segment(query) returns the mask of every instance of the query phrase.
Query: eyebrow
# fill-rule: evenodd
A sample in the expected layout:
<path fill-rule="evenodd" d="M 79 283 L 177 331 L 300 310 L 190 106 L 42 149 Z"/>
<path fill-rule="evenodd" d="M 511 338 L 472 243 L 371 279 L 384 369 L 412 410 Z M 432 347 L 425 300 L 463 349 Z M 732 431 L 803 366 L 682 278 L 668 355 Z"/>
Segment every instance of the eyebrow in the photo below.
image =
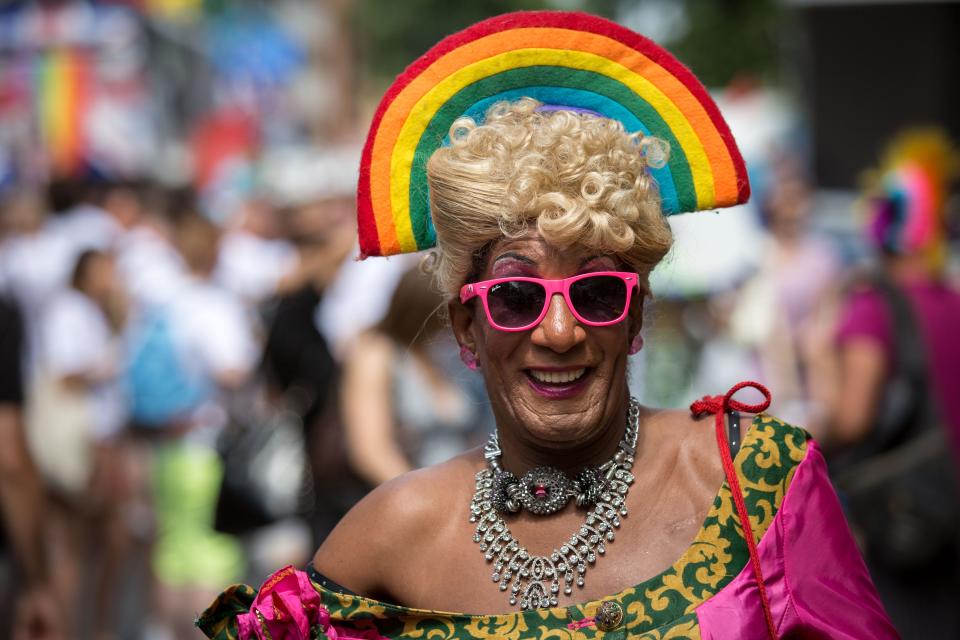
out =
<path fill-rule="evenodd" d="M 495 258 L 491 266 L 492 270 L 501 260 L 510 259 L 520 262 L 533 267 L 537 267 L 536 261 L 529 257 L 516 252 L 508 251 Z M 603 254 L 597 254 L 584 258 L 580 263 L 579 270 L 593 261 L 607 258 L 612 259 L 609 255 Z"/>
<path fill-rule="evenodd" d="M 536 262 L 532 259 L 524 255 L 514 252 L 507 252 L 502 254 L 495 259 L 493 263 L 494 265 L 501 260 L 506 259 L 513 259 L 522 262 L 531 266 L 536 266 Z"/>

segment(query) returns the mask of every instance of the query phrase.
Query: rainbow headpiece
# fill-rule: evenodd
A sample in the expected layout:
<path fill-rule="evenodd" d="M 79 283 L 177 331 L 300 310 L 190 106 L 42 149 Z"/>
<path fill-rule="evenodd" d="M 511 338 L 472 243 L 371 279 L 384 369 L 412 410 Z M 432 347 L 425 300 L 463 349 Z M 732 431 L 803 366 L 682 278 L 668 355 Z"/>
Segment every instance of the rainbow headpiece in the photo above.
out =
<path fill-rule="evenodd" d="M 741 204 L 750 197 L 746 169 L 734 140 L 715 103 L 692 73 L 669 53 L 646 38 L 605 19 L 581 13 L 563 12 L 518 12 L 487 19 L 441 41 L 399 75 L 377 108 L 362 156 L 358 194 L 358 223 L 362 257 L 419 251 L 435 245 L 435 234 L 430 216 L 426 163 L 434 151 L 445 143 L 452 123 L 464 114 L 479 122 L 494 102 L 531 97 L 549 106 L 596 113 L 621 122 L 629 133 L 639 131 L 669 142 L 671 155 L 665 167 L 650 170 L 658 184 L 665 215 Z"/>
<path fill-rule="evenodd" d="M 942 262 L 946 230 L 945 217 L 947 190 L 960 165 L 960 159 L 945 133 L 936 129 L 917 129 L 907 131 L 896 137 L 888 147 L 882 167 L 868 182 L 869 219 L 867 229 L 869 239 L 877 247 L 894 254 L 926 254 L 935 267 Z"/>

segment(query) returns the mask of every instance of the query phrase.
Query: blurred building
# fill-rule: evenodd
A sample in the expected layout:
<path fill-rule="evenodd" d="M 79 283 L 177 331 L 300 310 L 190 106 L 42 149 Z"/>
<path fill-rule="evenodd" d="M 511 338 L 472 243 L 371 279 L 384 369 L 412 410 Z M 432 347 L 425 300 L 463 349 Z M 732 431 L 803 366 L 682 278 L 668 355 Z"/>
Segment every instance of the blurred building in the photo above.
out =
<path fill-rule="evenodd" d="M 820 187 L 855 189 L 862 168 L 870 166 L 890 133 L 912 125 L 939 124 L 956 138 L 960 136 L 960 46 L 960 3 L 953 1 L 910 0 L 890 1 L 840 0 L 786 0 L 797 11 L 800 30 L 800 55 L 795 59 L 802 76 L 804 107 L 810 122 L 815 176 Z"/>

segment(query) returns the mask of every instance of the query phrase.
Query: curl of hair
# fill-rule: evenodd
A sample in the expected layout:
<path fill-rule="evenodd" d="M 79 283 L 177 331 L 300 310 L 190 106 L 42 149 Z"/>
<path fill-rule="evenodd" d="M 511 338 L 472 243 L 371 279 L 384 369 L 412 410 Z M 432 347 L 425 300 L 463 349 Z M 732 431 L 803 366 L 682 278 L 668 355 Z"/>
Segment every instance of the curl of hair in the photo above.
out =
<path fill-rule="evenodd" d="M 647 168 L 664 165 L 670 150 L 664 141 L 638 133 L 627 134 L 620 122 L 574 111 L 537 111 L 540 102 L 527 98 L 512 103 L 502 102 L 490 106 L 482 126 L 464 116 L 453 123 L 450 130 L 451 144 L 434 152 L 427 165 L 432 219 L 437 233 L 437 249 L 431 265 L 442 291 L 451 296 L 483 266 L 479 264 L 490 244 L 503 237 L 519 237 L 534 227 L 545 241 L 560 249 L 579 246 L 618 257 L 627 267 L 639 273 L 646 288 L 649 273 L 671 248 L 672 234 L 661 209 L 659 191 Z"/>

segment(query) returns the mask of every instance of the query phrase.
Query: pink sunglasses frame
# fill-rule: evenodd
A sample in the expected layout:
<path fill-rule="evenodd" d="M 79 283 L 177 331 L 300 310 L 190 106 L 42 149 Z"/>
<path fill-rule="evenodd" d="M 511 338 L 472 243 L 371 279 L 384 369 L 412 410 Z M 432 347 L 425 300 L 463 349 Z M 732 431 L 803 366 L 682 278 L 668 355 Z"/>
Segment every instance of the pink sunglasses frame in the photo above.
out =
<path fill-rule="evenodd" d="M 546 279 L 522 276 L 498 278 L 465 284 L 460 291 L 460 300 L 463 304 L 475 297 L 480 297 L 489 324 L 498 331 L 517 332 L 526 331 L 539 325 L 547 315 L 553 296 L 559 293 L 563 296 L 568 308 L 574 317 L 583 325 L 594 327 L 609 326 L 622 322 L 629 312 L 632 293 L 635 287 L 639 291 L 639 275 L 632 272 L 601 271 L 585 273 L 563 279 Z M 504 327 L 495 322 L 490 313 L 487 296 L 492 287 L 501 283 L 518 281 L 538 283 L 546 290 L 545 303 L 536 320 L 522 327 Z M 626 300 L 623 313 L 614 320 L 599 322 L 587 320 L 576 311 L 570 297 L 570 288 L 575 282 L 597 276 L 612 276 L 621 279 L 626 285 Z"/>

